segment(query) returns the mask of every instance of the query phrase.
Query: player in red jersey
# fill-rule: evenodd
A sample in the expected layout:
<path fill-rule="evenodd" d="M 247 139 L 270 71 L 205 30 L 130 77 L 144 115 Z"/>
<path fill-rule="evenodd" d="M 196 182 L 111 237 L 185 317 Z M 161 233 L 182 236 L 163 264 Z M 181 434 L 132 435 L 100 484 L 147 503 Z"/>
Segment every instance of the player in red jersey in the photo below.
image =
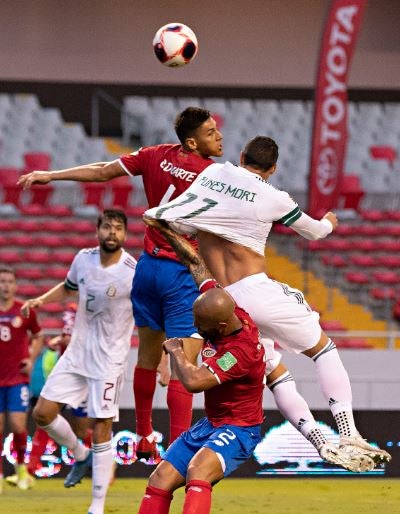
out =
<path fill-rule="evenodd" d="M 172 338 L 164 342 L 164 348 L 174 363 L 180 380 L 187 390 L 193 392 L 204 391 L 206 416 L 185 432 L 169 447 L 162 461 L 151 475 L 138 514 L 168 514 L 173 491 L 185 484 L 186 494 L 183 513 L 209 514 L 211 507 L 212 485 L 227 476 L 250 457 L 261 438 L 261 424 L 263 420 L 262 398 L 265 381 L 265 355 L 257 327 L 247 313 L 236 305 L 231 296 L 217 286 L 201 259 L 191 261 L 189 268 L 202 294 L 196 300 L 193 306 L 195 322 L 199 332 L 205 339 L 202 352 L 203 364 L 199 367 L 189 362 L 183 350 L 183 341 L 179 338 Z M 185 257 L 185 247 L 175 248 L 179 257 Z"/>
<path fill-rule="evenodd" d="M 192 306 L 198 292 L 188 271 L 178 260 L 175 253 L 160 233 L 146 226 L 143 254 L 138 261 L 136 274 L 133 283 L 132 298 L 135 320 L 138 330 L 139 341 L 138 358 L 134 373 L 134 388 L 136 419 L 136 431 L 138 436 L 137 453 L 139 458 L 157 457 L 151 418 L 152 404 L 156 385 L 157 367 L 162 355 L 162 343 L 166 337 L 183 337 L 185 353 L 190 361 L 194 362 L 202 344 L 193 323 Z M 34 183 L 45 184 L 54 180 L 94 181 L 101 182 L 125 175 L 141 175 L 149 207 L 158 206 L 174 198 L 187 189 L 200 172 L 213 162 L 209 156 L 222 156 L 222 136 L 210 112 L 204 109 L 188 107 L 176 119 L 175 128 L 180 144 L 169 144 L 143 148 L 129 155 L 124 155 L 116 161 L 105 163 L 96 163 L 58 171 L 35 171 L 20 177 L 18 183 L 27 189 Z M 168 385 L 167 402 L 170 413 L 170 443 L 191 424 L 192 394 L 185 390 L 172 368 L 172 375 Z"/>
<path fill-rule="evenodd" d="M 13 433 L 14 448 L 17 454 L 17 462 L 15 467 L 18 479 L 17 486 L 24 490 L 29 489 L 33 484 L 33 480 L 27 472 L 24 462 L 27 438 L 27 414 L 29 407 L 29 375 L 33 364 L 40 352 L 43 345 L 43 337 L 33 309 L 25 320 L 21 315 L 20 310 L 23 303 L 15 298 L 17 287 L 15 272 L 10 268 L 1 266 L 0 271 L 0 410 L 0 489 L 2 485 L 3 476 L 1 455 L 3 447 L 3 438 L 5 422 L 5 413 L 8 413 L 8 422 Z"/>

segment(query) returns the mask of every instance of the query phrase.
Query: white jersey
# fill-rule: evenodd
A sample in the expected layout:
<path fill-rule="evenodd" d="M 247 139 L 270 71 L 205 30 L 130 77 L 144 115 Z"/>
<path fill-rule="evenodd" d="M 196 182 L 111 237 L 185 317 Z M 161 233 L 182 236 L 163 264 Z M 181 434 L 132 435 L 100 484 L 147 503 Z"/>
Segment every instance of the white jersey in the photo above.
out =
<path fill-rule="evenodd" d="M 68 368 L 78 374 L 95 379 L 114 378 L 119 377 L 123 371 L 129 351 L 134 322 L 130 297 L 131 287 L 136 265 L 136 260 L 123 250 L 119 261 L 114 265 L 103 267 L 100 262 L 100 252 L 98 247 L 82 250 L 76 255 L 67 276 L 65 284 L 68 289 L 79 291 L 79 300 L 75 323 L 70 342 L 62 358 L 68 362 Z"/>
<path fill-rule="evenodd" d="M 198 230 L 209 232 L 235 243 L 250 248 L 260 255 L 264 255 L 265 243 L 273 223 L 278 221 L 287 226 L 296 225 L 296 221 L 302 218 L 301 227 L 295 229 L 305 237 L 313 239 L 326 236 L 332 229 L 330 222 L 325 220 L 321 221 L 314 220 L 303 213 L 288 193 L 277 189 L 259 176 L 229 162 L 222 164 L 212 164 L 203 171 L 185 192 L 167 204 L 147 210 L 145 214 L 153 218 L 167 220 L 178 232 L 194 234 Z"/>

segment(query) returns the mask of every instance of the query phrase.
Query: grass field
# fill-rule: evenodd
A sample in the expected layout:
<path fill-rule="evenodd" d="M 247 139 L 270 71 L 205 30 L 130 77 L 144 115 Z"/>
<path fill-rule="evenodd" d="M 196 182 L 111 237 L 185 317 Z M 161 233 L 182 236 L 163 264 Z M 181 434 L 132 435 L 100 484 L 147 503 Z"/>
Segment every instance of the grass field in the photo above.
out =
<path fill-rule="evenodd" d="M 309 479 L 264 479 L 227 479 L 215 487 L 213 495 L 212 513 L 225 514 L 292 514 L 301 512 L 305 514 L 375 514 L 380 511 L 386 514 L 400 514 L 400 479 L 323 479 L 319 478 Z M 63 514 L 86 514 L 90 501 L 90 479 L 73 489 L 65 489 L 61 479 L 37 480 L 34 489 L 24 492 L 4 485 L 3 493 L 0 497 L 0 514 L 32 514 L 36 513 Z M 132 514 L 136 512 L 147 482 L 143 479 L 117 479 L 109 491 L 105 510 L 106 514 Z M 175 494 L 170 513 L 175 514 L 182 513 L 183 491 L 179 490 Z"/>

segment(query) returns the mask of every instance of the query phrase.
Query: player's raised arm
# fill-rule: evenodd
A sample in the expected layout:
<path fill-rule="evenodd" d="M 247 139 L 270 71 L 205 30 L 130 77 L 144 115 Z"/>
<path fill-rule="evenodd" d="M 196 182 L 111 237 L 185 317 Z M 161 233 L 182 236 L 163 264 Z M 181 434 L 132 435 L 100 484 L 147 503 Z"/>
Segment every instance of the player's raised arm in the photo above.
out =
<path fill-rule="evenodd" d="M 143 219 L 146 224 L 160 231 L 172 247 L 182 263 L 188 268 L 194 280 L 198 287 L 205 281 L 213 278 L 205 263 L 199 254 L 185 238 L 176 232 L 163 220 L 157 220 L 144 216 Z"/>
<path fill-rule="evenodd" d="M 336 214 L 332 212 L 328 212 L 321 220 L 317 220 L 304 213 L 301 214 L 300 218 L 291 224 L 290 227 L 306 239 L 315 240 L 324 238 L 336 229 L 338 222 Z"/>
<path fill-rule="evenodd" d="M 34 184 L 46 184 L 55 180 L 67 180 L 85 182 L 104 182 L 120 176 L 124 176 L 126 173 L 118 161 L 113 161 L 111 162 L 101 162 L 89 164 L 61 170 L 49 171 L 44 171 L 36 170 L 21 176 L 16 183 L 25 189 L 29 189 Z"/>
<path fill-rule="evenodd" d="M 28 317 L 30 308 L 39 308 L 44 304 L 54 302 L 58 302 L 62 301 L 71 296 L 76 294 L 74 291 L 70 290 L 65 287 L 64 282 L 60 282 L 60 283 L 42 295 L 38 297 L 28 300 L 22 305 L 21 309 L 21 313 L 24 317 Z"/>

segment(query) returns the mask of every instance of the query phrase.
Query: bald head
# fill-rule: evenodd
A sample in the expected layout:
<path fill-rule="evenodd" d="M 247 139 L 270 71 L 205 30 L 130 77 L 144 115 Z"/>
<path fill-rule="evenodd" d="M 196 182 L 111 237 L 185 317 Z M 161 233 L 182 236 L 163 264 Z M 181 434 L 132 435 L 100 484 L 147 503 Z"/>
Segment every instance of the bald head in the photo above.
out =
<path fill-rule="evenodd" d="M 216 288 L 207 291 L 199 296 L 194 303 L 193 308 L 193 312 L 196 326 L 203 337 L 213 339 L 227 334 L 236 329 L 241 323 L 234 313 L 235 303 L 231 296 L 222 289 Z"/>

